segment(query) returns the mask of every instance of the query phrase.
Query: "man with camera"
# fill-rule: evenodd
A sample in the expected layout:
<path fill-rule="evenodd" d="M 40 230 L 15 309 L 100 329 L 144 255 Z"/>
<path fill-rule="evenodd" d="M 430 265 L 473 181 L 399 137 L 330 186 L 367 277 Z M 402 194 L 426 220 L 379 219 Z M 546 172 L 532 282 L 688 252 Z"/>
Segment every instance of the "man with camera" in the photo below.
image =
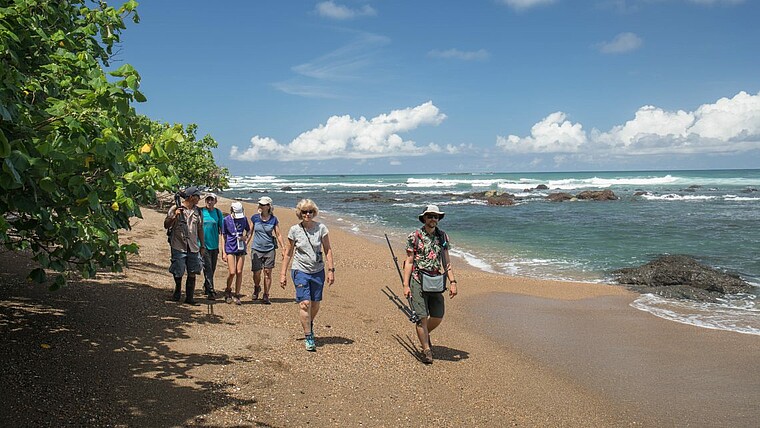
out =
<path fill-rule="evenodd" d="M 175 302 L 181 299 L 181 288 L 182 278 L 187 270 L 186 291 L 185 303 L 195 305 L 194 294 L 196 275 L 202 271 L 202 263 L 201 252 L 205 251 L 202 216 L 197 206 L 202 192 L 196 187 L 192 185 L 175 196 L 175 204 L 169 209 L 163 225 L 168 231 L 169 241 L 171 249 L 171 264 L 169 270 L 173 275 L 175 283 L 175 288 L 172 298 Z M 184 199 L 181 203 L 180 196 Z"/>

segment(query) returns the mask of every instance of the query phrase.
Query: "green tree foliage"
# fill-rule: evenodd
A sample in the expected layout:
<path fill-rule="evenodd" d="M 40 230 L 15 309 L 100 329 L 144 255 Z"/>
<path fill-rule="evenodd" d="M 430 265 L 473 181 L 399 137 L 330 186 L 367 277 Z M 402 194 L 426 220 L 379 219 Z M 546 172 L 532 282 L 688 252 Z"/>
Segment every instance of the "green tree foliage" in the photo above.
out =
<path fill-rule="evenodd" d="M 215 148 L 219 145 L 209 134 L 200 139 L 196 140 L 197 124 L 190 124 L 185 127 L 176 123 L 172 128 L 177 133 L 183 135 L 183 141 L 178 144 L 178 149 L 169 154 L 174 171 L 181 186 L 194 185 L 204 186 L 214 190 L 221 190 L 229 186 L 229 169 L 219 167 L 215 162 L 211 149 Z"/>
<path fill-rule="evenodd" d="M 128 64 L 108 74 L 103 70 L 108 66 L 126 18 L 130 17 L 137 23 L 136 2 L 131 0 L 116 8 L 108 6 L 105 1 L 69 0 L 3 0 L 0 4 L 0 193 L 0 243 L 11 250 L 30 249 L 41 266 L 60 272 L 76 270 L 86 277 L 93 276 L 99 267 L 119 271 L 126 262 L 126 254 L 137 252 L 137 246 L 119 244 L 118 230 L 130 228 L 129 218 L 140 215 L 138 204 L 153 200 L 156 190 L 174 188 L 178 183 L 169 166 L 170 154 L 185 142 L 184 133 L 166 126 L 158 132 L 153 122 L 136 114 L 130 103 L 146 100 L 139 90 L 140 75 Z M 29 277 L 37 281 L 45 281 L 45 270 L 36 268 Z M 65 283 L 64 275 L 57 275 L 53 289 Z"/>

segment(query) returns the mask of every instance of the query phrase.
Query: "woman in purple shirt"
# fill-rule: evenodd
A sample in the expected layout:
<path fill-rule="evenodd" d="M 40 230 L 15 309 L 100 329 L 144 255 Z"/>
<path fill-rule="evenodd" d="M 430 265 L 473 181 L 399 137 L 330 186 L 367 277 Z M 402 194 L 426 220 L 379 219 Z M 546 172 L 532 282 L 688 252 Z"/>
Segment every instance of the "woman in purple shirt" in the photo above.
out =
<path fill-rule="evenodd" d="M 224 239 L 224 245 L 222 248 L 222 259 L 228 266 L 228 275 L 225 292 L 225 303 L 231 303 L 234 301 L 237 305 L 241 305 L 240 294 L 243 277 L 243 271 L 246 255 L 246 249 L 253 235 L 251 232 L 251 227 L 249 222 L 245 215 L 242 203 L 234 201 L 231 205 L 231 213 L 223 219 L 222 232 Z M 232 293 L 232 282 L 235 278 L 235 293 L 233 297 Z"/>

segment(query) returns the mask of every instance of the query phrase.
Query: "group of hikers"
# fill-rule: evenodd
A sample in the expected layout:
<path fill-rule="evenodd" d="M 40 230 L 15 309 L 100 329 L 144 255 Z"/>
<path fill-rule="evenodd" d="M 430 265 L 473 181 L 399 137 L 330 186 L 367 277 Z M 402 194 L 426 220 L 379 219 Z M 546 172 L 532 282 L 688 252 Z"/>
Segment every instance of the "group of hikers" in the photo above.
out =
<path fill-rule="evenodd" d="M 254 282 L 252 300 L 258 301 L 261 292 L 261 303 L 270 304 L 270 291 L 277 248 L 282 248 L 282 264 L 279 284 L 283 289 L 287 286 L 288 270 L 295 289 L 295 299 L 299 307 L 299 320 L 303 329 L 306 351 L 316 351 L 313 324 L 322 302 L 324 284 L 332 285 L 335 280 L 335 266 L 328 228 L 316 220 L 320 208 L 310 199 L 301 199 L 294 209 L 299 222 L 290 228 L 285 243 L 270 196 L 259 197 L 257 212 L 247 219 L 242 202 L 232 202 L 226 215 L 216 206 L 218 199 L 214 193 L 205 193 L 205 206 L 199 207 L 201 190 L 192 185 L 180 192 L 175 204 L 171 206 L 164 221 L 171 250 L 171 263 L 169 269 L 174 278 L 175 287 L 172 300 L 181 301 L 182 281 L 185 276 L 185 304 L 198 305 L 194 297 L 196 276 L 204 271 L 204 293 L 209 300 L 217 300 L 214 277 L 220 253 L 228 269 L 224 299 L 226 303 L 242 304 L 240 299 L 244 268 L 249 248 Z M 430 334 L 441 323 L 444 313 L 444 291 L 448 290 L 450 298 L 457 295 L 457 282 L 450 264 L 448 235 L 438 228 L 438 222 L 446 215 L 434 205 L 428 205 L 418 218 L 423 225 L 407 237 L 403 276 L 403 294 L 409 300 L 412 310 L 418 315 L 415 328 L 422 349 L 420 360 L 428 365 L 433 362 Z"/>

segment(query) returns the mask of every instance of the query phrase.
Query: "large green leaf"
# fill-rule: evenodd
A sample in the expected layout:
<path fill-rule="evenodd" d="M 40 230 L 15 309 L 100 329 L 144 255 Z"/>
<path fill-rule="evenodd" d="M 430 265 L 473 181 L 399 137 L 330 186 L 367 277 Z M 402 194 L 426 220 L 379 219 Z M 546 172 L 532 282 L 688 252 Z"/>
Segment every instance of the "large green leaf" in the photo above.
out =
<path fill-rule="evenodd" d="M 2 129 L 0 129 L 0 157 L 6 158 L 5 157 L 9 156 L 11 149 L 10 143 L 8 141 Z"/>

